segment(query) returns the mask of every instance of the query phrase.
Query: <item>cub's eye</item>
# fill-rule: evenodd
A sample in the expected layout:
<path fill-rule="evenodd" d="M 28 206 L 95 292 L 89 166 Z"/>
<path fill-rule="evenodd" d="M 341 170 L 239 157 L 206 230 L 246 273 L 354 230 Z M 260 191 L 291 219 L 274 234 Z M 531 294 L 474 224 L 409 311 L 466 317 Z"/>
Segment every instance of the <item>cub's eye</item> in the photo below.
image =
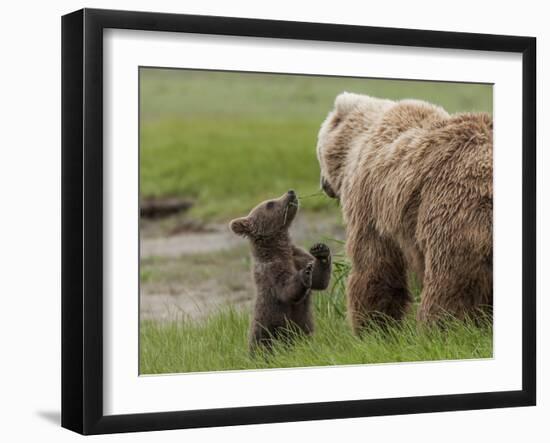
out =
<path fill-rule="evenodd" d="M 273 208 L 275 204 L 273 201 L 271 201 L 267 203 L 267 209 L 273 209 Z"/>

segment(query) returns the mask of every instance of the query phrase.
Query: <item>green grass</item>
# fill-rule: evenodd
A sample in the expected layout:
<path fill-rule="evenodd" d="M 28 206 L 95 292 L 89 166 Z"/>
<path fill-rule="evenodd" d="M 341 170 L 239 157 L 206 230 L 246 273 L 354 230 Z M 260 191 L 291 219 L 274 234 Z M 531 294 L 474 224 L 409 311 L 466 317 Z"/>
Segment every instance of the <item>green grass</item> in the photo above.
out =
<path fill-rule="evenodd" d="M 195 205 L 191 215 L 207 220 L 223 220 L 246 213 L 258 202 L 281 194 L 290 188 L 296 189 L 300 196 L 318 191 L 319 171 L 315 150 L 317 133 L 321 123 L 331 108 L 336 95 L 345 90 L 393 99 L 408 98 L 425 99 L 443 106 L 449 111 L 492 111 L 492 87 L 487 85 L 321 77 L 152 69 L 140 70 L 140 183 L 142 196 L 179 196 L 194 199 Z M 307 210 L 322 210 L 334 208 L 334 203 L 322 197 L 307 200 Z"/>
<path fill-rule="evenodd" d="M 374 327 L 361 337 L 353 335 L 345 318 L 344 283 L 348 265 L 342 262 L 335 267 L 332 289 L 323 293 L 315 294 L 314 306 L 316 322 L 316 333 L 307 339 L 297 339 L 292 347 L 279 342 L 272 355 L 251 357 L 248 351 L 247 337 L 250 319 L 249 313 L 229 308 L 218 312 L 201 321 L 182 321 L 167 323 L 142 321 L 140 331 L 140 374 L 152 374 L 296 367 L 403 362 L 488 358 L 492 357 L 492 323 L 488 317 L 479 324 L 447 319 L 442 327 L 419 327 L 414 318 L 414 309 L 401 324 L 394 324 L 386 329 Z M 413 292 L 417 303 L 420 289 L 413 286 Z"/>
<path fill-rule="evenodd" d="M 291 188 L 304 195 L 316 193 L 319 187 L 319 170 L 315 150 L 318 129 L 339 93 L 348 91 L 393 99 L 412 98 L 423 99 L 443 106 L 450 112 L 477 111 L 492 112 L 492 89 L 490 85 L 298 76 L 153 69 L 140 69 L 140 189 L 142 197 L 177 196 L 194 200 L 191 217 L 205 221 L 226 221 L 232 217 L 245 214 L 260 201 L 279 195 Z M 413 310 L 401 324 L 392 326 L 386 331 L 375 328 L 360 338 L 353 335 L 345 318 L 345 277 L 349 269 L 346 261 L 335 265 L 332 290 L 315 295 L 316 332 L 310 339 L 297 341 L 293 347 L 277 346 L 270 358 L 250 358 L 247 343 L 249 313 L 227 308 L 199 321 L 185 319 L 169 323 L 142 320 L 140 330 L 140 372 L 144 374 L 335 365 L 492 357 L 492 326 L 489 320 L 481 326 L 449 319 L 443 328 L 418 328 Z M 239 261 L 233 268 L 226 263 L 218 265 L 209 258 L 190 255 L 186 258 L 143 260 L 141 271 L 142 287 L 155 289 L 155 285 L 192 284 L 209 278 L 224 282 L 225 274 L 215 271 L 219 267 L 235 281 L 235 269 L 242 269 Z M 340 213 L 334 202 L 326 197 L 304 199 L 301 205 L 304 211 L 332 211 L 331 217 Z M 413 290 L 418 304 L 419 287 L 413 284 Z"/>

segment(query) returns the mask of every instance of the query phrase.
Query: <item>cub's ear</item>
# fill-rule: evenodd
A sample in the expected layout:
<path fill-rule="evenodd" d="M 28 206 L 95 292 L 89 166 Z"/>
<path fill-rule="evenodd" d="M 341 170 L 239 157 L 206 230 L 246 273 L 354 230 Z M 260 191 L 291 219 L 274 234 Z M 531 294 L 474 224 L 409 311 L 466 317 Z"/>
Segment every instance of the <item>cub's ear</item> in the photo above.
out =
<path fill-rule="evenodd" d="M 245 236 L 249 234 L 251 229 L 251 224 L 250 220 L 246 217 L 243 217 L 232 220 L 230 223 L 230 228 L 235 234 Z"/>
<path fill-rule="evenodd" d="M 358 106 L 368 96 L 359 94 L 346 92 L 342 92 L 337 96 L 335 100 L 334 107 L 336 111 L 339 115 L 343 116 L 347 114 L 352 110 Z"/>

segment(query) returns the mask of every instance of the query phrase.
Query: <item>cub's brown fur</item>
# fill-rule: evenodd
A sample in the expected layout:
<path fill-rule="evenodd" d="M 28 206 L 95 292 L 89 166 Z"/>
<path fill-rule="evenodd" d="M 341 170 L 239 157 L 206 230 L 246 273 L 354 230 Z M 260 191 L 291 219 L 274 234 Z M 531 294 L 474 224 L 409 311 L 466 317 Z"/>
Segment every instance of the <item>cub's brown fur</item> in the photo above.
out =
<path fill-rule="evenodd" d="M 257 293 L 249 340 L 251 351 L 259 345 L 271 348 L 273 339 L 287 337 L 290 330 L 295 329 L 308 335 L 313 332 L 313 321 L 311 305 L 311 290 L 322 290 L 327 288 L 330 280 L 331 266 L 331 257 L 330 250 L 325 244 L 316 244 L 308 252 L 292 244 L 289 234 L 289 228 L 298 210 L 298 200 L 294 191 L 290 191 L 277 199 L 264 202 L 253 209 L 248 216 L 233 220 L 230 224 L 232 231 L 249 239 L 252 248 L 253 266 L 253 277 L 256 285 Z"/>
<path fill-rule="evenodd" d="M 320 129 L 317 150 L 321 171 L 321 184 L 327 195 L 340 199 L 347 230 L 347 252 L 353 264 L 347 287 L 348 312 L 354 329 L 359 332 L 378 312 L 398 320 L 402 317 L 411 300 L 407 285 L 406 271 L 412 270 L 424 284 L 418 316 L 421 321 L 436 319 L 446 312 L 461 318 L 474 315 L 484 306 L 492 306 L 492 280 L 493 152 L 492 118 L 486 113 L 469 113 L 450 115 L 440 107 L 416 100 L 390 101 L 362 95 L 343 93 L 336 98 L 334 110 L 330 113 Z"/>

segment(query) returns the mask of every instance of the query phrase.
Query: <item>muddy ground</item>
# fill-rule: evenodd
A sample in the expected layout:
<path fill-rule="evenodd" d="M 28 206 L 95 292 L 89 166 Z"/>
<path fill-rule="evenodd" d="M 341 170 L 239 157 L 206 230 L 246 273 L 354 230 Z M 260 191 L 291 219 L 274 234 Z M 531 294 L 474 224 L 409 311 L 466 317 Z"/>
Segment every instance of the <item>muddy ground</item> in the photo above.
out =
<path fill-rule="evenodd" d="M 142 219 L 140 229 L 141 236 L 140 243 L 141 266 L 140 271 L 140 309 L 141 319 L 164 321 L 184 319 L 200 319 L 217 309 L 230 306 L 240 309 L 249 309 L 253 304 L 254 292 L 250 272 L 250 258 L 248 241 L 233 234 L 226 224 L 203 224 L 177 215 L 165 219 L 157 220 Z M 342 223 L 338 216 L 332 213 L 300 213 L 292 226 L 291 233 L 296 244 L 305 247 L 320 241 L 326 242 L 336 253 L 341 251 L 344 234 Z"/>

